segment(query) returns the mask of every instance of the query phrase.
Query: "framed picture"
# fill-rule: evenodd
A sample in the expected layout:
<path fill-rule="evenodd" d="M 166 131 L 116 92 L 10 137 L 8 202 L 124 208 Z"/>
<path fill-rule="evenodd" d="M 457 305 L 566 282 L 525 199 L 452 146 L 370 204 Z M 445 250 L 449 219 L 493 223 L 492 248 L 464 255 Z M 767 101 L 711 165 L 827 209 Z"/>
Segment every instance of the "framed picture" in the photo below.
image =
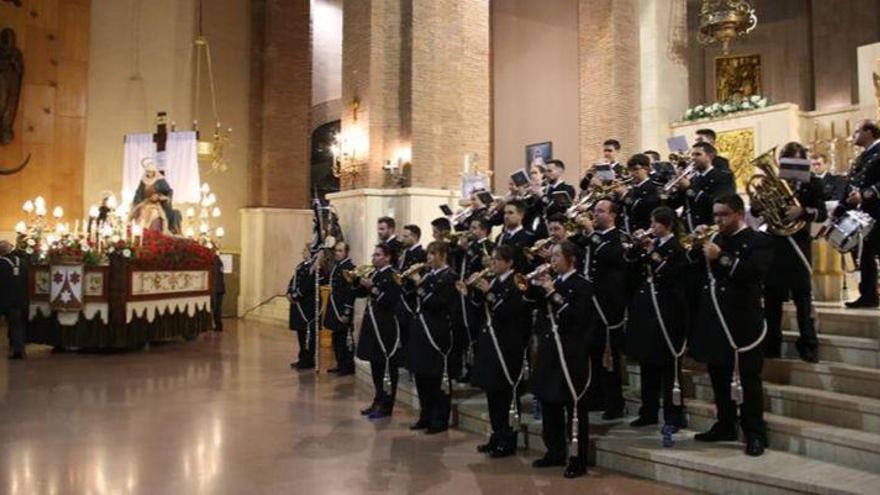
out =
<path fill-rule="evenodd" d="M 552 142 L 549 141 L 545 142 L 526 145 L 525 150 L 526 159 L 525 164 L 525 169 L 528 170 L 531 168 L 532 164 L 536 162 L 543 163 L 552 159 L 553 158 L 552 151 Z"/>
<path fill-rule="evenodd" d="M 761 57 L 757 54 L 747 55 L 723 56 L 715 57 L 715 72 L 716 100 L 720 102 L 726 101 L 734 97 L 743 98 L 762 94 L 761 81 Z"/>

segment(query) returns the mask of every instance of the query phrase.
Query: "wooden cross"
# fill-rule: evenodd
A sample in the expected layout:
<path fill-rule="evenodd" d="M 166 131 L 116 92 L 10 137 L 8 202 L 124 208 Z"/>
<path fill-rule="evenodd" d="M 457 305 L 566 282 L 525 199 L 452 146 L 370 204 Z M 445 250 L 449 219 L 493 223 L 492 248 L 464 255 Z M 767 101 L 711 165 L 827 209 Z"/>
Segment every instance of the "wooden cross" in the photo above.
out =
<path fill-rule="evenodd" d="M 158 112 L 157 117 L 157 130 L 155 134 L 153 134 L 153 142 L 156 143 L 157 154 L 165 151 L 168 137 L 167 128 L 167 116 L 166 112 Z"/>

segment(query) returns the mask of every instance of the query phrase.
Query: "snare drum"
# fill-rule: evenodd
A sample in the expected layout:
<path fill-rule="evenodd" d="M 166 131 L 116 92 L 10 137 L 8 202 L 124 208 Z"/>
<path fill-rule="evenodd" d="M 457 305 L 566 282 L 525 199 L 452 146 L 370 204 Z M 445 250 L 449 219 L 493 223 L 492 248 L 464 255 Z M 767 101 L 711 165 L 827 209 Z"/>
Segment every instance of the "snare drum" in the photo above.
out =
<path fill-rule="evenodd" d="M 874 226 L 875 221 L 870 215 L 863 211 L 859 210 L 849 210 L 835 221 L 830 227 L 825 236 L 830 245 L 836 250 L 842 253 L 846 253 L 856 248 L 859 244 L 871 231 Z"/>

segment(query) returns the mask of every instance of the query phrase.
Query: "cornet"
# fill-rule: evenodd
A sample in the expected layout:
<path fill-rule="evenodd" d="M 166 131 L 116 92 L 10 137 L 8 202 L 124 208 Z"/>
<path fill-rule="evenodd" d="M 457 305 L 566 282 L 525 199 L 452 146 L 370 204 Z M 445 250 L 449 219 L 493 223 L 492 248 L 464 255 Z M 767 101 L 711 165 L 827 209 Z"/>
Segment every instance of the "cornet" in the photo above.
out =
<path fill-rule="evenodd" d="M 682 239 L 681 243 L 684 248 L 689 250 L 695 247 L 703 244 L 713 236 L 718 233 L 719 229 L 717 225 L 711 225 L 704 230 L 698 232 L 694 232 L 686 236 Z"/>
<path fill-rule="evenodd" d="M 464 281 L 465 285 L 470 287 L 477 283 L 481 279 L 488 279 L 494 277 L 493 269 L 489 268 L 484 269 L 475 273 L 470 276 Z"/>
<path fill-rule="evenodd" d="M 691 161 L 681 172 L 663 186 L 662 193 L 668 194 L 674 192 L 677 188 L 679 183 L 684 179 L 691 180 L 695 176 L 697 171 L 693 162 Z"/>
<path fill-rule="evenodd" d="M 368 277 L 374 272 L 375 268 L 373 265 L 360 265 L 350 270 L 343 270 L 341 273 L 342 277 L 350 284 L 354 283 L 356 280 Z"/>
<path fill-rule="evenodd" d="M 405 270 L 401 272 L 393 274 L 394 281 L 399 285 L 401 285 L 410 277 L 415 274 L 421 272 L 425 268 L 426 264 L 424 263 L 416 263 L 411 266 Z"/>

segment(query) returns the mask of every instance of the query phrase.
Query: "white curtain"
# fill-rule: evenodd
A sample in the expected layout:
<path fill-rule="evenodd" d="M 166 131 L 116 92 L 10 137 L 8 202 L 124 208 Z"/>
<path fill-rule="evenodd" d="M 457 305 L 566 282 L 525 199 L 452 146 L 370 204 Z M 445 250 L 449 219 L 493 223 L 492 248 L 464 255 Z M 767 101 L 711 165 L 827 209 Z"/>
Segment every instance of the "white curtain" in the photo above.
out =
<path fill-rule="evenodd" d="M 198 165 L 196 132 L 192 131 L 168 133 L 165 156 L 157 156 L 156 149 L 152 133 L 144 134 L 130 134 L 125 137 L 124 146 L 122 198 L 123 203 L 130 203 L 143 175 L 142 161 L 146 158 L 153 158 L 159 170 L 164 170 L 166 180 L 174 191 L 174 203 L 197 203 L 200 198 L 200 177 Z"/>

